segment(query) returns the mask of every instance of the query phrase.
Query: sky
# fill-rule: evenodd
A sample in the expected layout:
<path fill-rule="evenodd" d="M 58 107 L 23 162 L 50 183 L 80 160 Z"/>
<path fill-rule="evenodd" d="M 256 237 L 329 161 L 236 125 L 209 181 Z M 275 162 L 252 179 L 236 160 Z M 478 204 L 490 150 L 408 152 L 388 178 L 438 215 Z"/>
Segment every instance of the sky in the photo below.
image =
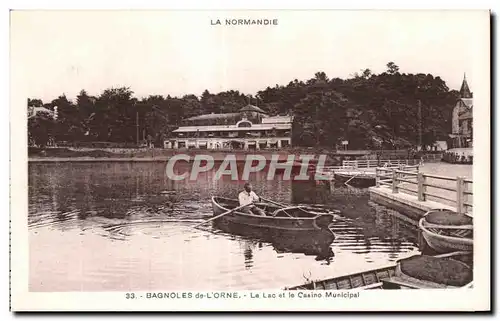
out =
<path fill-rule="evenodd" d="M 179 96 L 186 94 L 200 95 L 206 89 L 213 93 L 234 89 L 249 95 L 269 86 L 284 85 L 295 79 L 304 80 L 312 78 L 317 71 L 324 71 L 329 77 L 347 78 L 367 67 L 375 73 L 385 72 L 388 61 L 394 61 L 403 73 L 430 73 L 443 79 L 451 89 L 459 89 L 465 72 L 472 92 L 474 88 L 476 70 L 489 49 L 489 24 L 488 11 L 289 11 L 24 11 L 14 11 L 11 15 L 11 69 L 27 97 L 49 101 L 64 93 L 69 98 L 73 100 L 82 88 L 92 95 L 99 95 L 105 88 L 129 86 L 139 98 L 153 94 Z M 225 18 L 278 19 L 278 26 L 224 26 Z M 223 25 L 213 25 L 219 18 Z"/>

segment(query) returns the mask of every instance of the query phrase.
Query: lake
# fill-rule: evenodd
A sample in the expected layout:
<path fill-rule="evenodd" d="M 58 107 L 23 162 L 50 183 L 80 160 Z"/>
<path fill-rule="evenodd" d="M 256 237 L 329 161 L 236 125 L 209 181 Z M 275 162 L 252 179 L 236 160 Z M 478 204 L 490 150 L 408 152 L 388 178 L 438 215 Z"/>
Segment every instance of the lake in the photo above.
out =
<path fill-rule="evenodd" d="M 342 211 L 332 228 L 337 238 L 326 246 L 331 250 L 329 256 L 282 245 L 280 241 L 266 241 L 225 232 L 210 223 L 196 228 L 192 226 L 212 216 L 210 197 L 216 195 L 235 198 L 244 184 L 227 179 L 213 180 L 215 171 L 201 173 L 196 181 L 172 181 L 165 176 L 165 163 L 116 163 L 110 162 L 76 163 L 29 163 L 29 211 L 28 215 L 30 258 L 29 291 L 115 291 L 224 290 L 278 289 L 303 283 L 308 279 L 319 279 L 385 265 L 398 259 L 418 253 L 417 230 L 391 215 L 391 211 L 370 202 L 367 190 L 348 188 L 331 188 L 323 182 L 292 182 L 278 177 L 271 181 L 265 180 L 265 172 L 254 173 L 249 177 L 257 194 L 283 203 L 304 204 L 321 204 Z M 455 176 L 459 167 L 466 177 L 472 170 L 472 165 L 426 164 L 422 170 Z"/>

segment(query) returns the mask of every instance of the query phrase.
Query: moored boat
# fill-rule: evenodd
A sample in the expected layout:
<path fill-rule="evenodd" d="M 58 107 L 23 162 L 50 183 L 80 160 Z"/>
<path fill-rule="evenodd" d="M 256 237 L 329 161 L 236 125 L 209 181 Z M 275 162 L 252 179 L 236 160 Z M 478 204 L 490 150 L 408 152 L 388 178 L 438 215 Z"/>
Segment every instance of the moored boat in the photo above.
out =
<path fill-rule="evenodd" d="M 427 212 L 419 222 L 419 227 L 428 246 L 438 253 L 447 253 L 457 251 L 473 252 L 473 219 L 465 214 L 460 214 L 446 210 L 434 210 Z"/>
<path fill-rule="evenodd" d="M 468 288 L 472 287 L 473 281 L 472 282 L 473 275 L 472 268 L 461 260 L 463 256 L 469 254 L 466 252 L 452 252 L 454 253 L 443 254 L 435 256 L 421 255 L 415 255 L 411 257 L 399 260 L 394 264 L 369 270 L 344 275 L 324 280 L 314 281 L 309 281 L 305 284 L 284 289 L 286 290 L 344 290 L 355 289 L 359 290 L 370 289 L 429 289 L 452 288 Z"/>
<path fill-rule="evenodd" d="M 416 255 L 409 258 L 398 261 L 394 276 L 383 280 L 382 281 L 384 289 L 399 289 L 403 288 L 412 289 L 433 289 L 456 288 L 468 288 L 472 287 L 473 273 L 472 267 L 460 260 L 453 257 L 460 256 L 466 253 L 459 251 L 435 256 L 423 255 Z"/>
<path fill-rule="evenodd" d="M 311 281 L 303 285 L 286 288 L 286 290 L 336 290 L 359 289 L 357 290 L 366 289 L 381 289 L 383 284 L 382 280 L 390 277 L 395 274 L 396 264 L 360 272 L 345 275 L 325 280 L 315 281 Z"/>
<path fill-rule="evenodd" d="M 346 184 L 354 187 L 365 188 L 377 185 L 376 184 L 376 179 L 375 175 L 371 173 L 353 172 L 334 172 L 334 179 L 336 183 Z"/>
<path fill-rule="evenodd" d="M 266 212 L 266 216 L 252 214 L 241 211 L 235 211 L 229 214 L 223 216 L 215 221 L 236 224 L 244 226 L 268 229 L 272 230 L 301 231 L 315 231 L 328 229 L 334 218 L 333 212 L 327 211 L 323 211 L 316 209 L 310 209 L 304 206 L 300 206 L 280 207 L 275 205 L 264 203 L 256 203 L 255 205 Z M 239 206 L 239 202 L 237 200 L 220 197 L 212 197 L 212 206 L 214 216 L 222 214 Z"/>

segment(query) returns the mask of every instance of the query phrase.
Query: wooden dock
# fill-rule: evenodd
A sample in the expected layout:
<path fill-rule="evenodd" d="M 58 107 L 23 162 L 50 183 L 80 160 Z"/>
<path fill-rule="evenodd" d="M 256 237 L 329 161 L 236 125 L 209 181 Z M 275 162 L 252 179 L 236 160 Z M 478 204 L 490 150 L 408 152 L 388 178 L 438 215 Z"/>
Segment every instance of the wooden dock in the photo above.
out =
<path fill-rule="evenodd" d="M 465 214 L 472 215 L 473 209 L 472 194 L 472 180 L 461 177 L 449 177 L 430 174 L 425 174 L 421 172 L 413 172 L 391 168 L 376 168 L 376 186 L 369 188 L 370 198 L 374 202 L 395 210 L 405 216 L 403 218 L 416 225 L 419 219 L 427 212 L 434 209 L 446 209 Z"/>

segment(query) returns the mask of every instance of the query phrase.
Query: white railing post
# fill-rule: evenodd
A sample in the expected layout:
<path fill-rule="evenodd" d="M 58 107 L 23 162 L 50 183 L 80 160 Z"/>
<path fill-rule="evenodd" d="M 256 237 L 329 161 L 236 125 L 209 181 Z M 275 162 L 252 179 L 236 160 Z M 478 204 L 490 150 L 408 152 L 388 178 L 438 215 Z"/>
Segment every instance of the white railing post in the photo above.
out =
<path fill-rule="evenodd" d="M 376 176 L 376 187 L 379 187 L 380 186 L 379 179 L 380 179 L 379 176 L 379 170 L 377 166 L 375 170 Z"/>
<path fill-rule="evenodd" d="M 418 172 L 417 176 L 418 190 L 418 201 L 425 201 L 425 177 L 423 173 L 419 172 Z"/>
<path fill-rule="evenodd" d="M 464 203 L 463 205 L 464 199 L 464 178 L 459 176 L 458 178 L 457 176 L 457 184 L 456 188 L 457 192 L 456 199 L 457 206 L 456 206 L 458 214 L 463 214 L 464 212 Z"/>
<path fill-rule="evenodd" d="M 358 169 L 358 160 L 355 160 L 354 163 L 356 169 Z"/>
<path fill-rule="evenodd" d="M 392 193 L 398 193 L 397 183 L 397 173 L 395 168 L 393 168 L 392 171 Z"/>

